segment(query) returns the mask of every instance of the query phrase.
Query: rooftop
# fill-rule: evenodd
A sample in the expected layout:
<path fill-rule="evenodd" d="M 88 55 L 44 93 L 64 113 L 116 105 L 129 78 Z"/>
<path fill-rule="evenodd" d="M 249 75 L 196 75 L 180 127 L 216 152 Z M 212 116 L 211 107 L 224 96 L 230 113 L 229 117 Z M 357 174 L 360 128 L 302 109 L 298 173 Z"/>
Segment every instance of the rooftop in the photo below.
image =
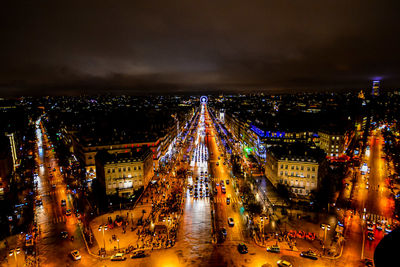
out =
<path fill-rule="evenodd" d="M 132 149 L 125 153 L 110 153 L 106 150 L 99 151 L 96 156 L 96 161 L 100 161 L 104 164 L 121 163 L 126 162 L 140 162 L 145 160 L 152 152 L 147 147 L 143 147 L 143 148 L 136 150 L 137 149 Z"/>
<path fill-rule="evenodd" d="M 325 157 L 325 153 L 323 150 L 316 147 L 312 147 L 305 144 L 297 142 L 292 144 L 282 144 L 274 146 L 269 149 L 270 153 L 275 157 L 280 160 L 298 161 L 317 162 L 322 161 Z"/>

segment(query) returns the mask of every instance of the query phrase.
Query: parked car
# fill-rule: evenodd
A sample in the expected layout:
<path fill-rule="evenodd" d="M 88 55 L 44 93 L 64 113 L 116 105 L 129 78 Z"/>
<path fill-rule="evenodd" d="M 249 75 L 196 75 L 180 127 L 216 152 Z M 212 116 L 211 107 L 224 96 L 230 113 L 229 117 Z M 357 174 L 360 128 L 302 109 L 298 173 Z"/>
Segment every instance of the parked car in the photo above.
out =
<path fill-rule="evenodd" d="M 300 256 L 303 257 L 315 260 L 319 259 L 318 258 L 316 254 L 316 253 L 311 250 L 307 250 L 309 251 L 304 251 L 300 253 Z"/>
<path fill-rule="evenodd" d="M 228 220 L 228 225 L 232 227 L 234 226 L 234 219 L 231 217 L 229 217 Z"/>
<path fill-rule="evenodd" d="M 146 257 L 145 251 L 144 250 L 141 250 L 133 252 L 133 254 L 131 256 L 132 259 L 137 258 L 141 258 Z"/>
<path fill-rule="evenodd" d="M 240 243 L 239 245 L 238 243 L 238 250 L 240 254 L 244 254 L 248 253 L 248 251 L 247 247 L 244 243 Z"/>
<path fill-rule="evenodd" d="M 123 253 L 116 253 L 116 254 L 111 256 L 110 260 L 113 261 L 122 261 L 126 260 L 126 258 Z"/>
<path fill-rule="evenodd" d="M 285 260 L 278 260 L 277 263 L 278 266 L 281 267 L 292 267 L 293 265 L 289 262 Z"/>
<path fill-rule="evenodd" d="M 269 252 L 280 253 L 280 247 L 277 245 L 273 245 L 266 248 L 268 249 L 265 249 Z"/>
<path fill-rule="evenodd" d="M 70 252 L 70 254 L 73 259 L 74 260 L 76 261 L 81 259 L 81 256 L 78 250 L 74 250 Z"/>

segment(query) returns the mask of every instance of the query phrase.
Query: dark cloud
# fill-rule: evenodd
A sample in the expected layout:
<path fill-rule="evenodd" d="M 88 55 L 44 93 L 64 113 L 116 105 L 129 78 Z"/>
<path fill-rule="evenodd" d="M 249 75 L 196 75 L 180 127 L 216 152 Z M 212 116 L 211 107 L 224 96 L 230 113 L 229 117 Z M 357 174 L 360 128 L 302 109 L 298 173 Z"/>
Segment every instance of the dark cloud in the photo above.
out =
<path fill-rule="evenodd" d="M 384 77 L 386 87 L 399 85 L 400 38 L 398 1 L 307 1 L 301 0 L 277 1 L 96 1 L 12 1 L 4 3 L 0 12 L 1 33 L 0 52 L 0 94 L 39 93 L 73 93 L 83 91 L 124 91 L 137 92 L 153 90 L 158 92 L 193 90 L 242 90 L 246 88 L 263 90 L 351 88 L 361 88 L 369 85 L 371 79 L 378 76 Z"/>

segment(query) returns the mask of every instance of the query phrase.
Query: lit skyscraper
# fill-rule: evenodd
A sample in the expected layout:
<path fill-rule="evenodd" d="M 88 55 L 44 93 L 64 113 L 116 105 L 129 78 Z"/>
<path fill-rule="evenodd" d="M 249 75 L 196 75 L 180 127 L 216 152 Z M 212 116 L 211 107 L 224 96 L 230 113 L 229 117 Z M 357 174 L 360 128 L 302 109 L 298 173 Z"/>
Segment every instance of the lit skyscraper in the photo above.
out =
<path fill-rule="evenodd" d="M 379 96 L 379 93 L 380 81 L 373 81 L 372 90 L 371 95 L 374 96 Z"/>

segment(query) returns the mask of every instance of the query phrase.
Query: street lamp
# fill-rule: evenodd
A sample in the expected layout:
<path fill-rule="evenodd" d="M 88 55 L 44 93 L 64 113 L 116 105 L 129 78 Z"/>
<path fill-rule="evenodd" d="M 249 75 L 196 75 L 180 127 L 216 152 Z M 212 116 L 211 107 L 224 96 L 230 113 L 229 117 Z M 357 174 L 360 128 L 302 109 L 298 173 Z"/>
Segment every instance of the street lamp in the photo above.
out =
<path fill-rule="evenodd" d="M 20 247 L 16 248 L 12 250 L 11 249 L 9 255 L 10 257 L 14 255 L 15 260 L 16 264 L 17 267 L 18 267 L 17 253 L 18 255 L 20 252 L 20 248 L 18 248 Z"/>
<path fill-rule="evenodd" d="M 106 252 L 105 240 L 104 231 L 109 229 L 108 228 L 107 226 L 107 229 L 105 225 L 101 226 L 103 225 L 99 226 L 99 231 L 102 231 L 103 241 L 104 245 L 104 249 Z"/>
<path fill-rule="evenodd" d="M 321 224 L 321 227 L 324 231 L 324 236 L 322 248 L 324 253 L 325 251 L 325 244 L 327 231 L 331 230 L 330 229 L 330 225 L 328 224 Z"/>

